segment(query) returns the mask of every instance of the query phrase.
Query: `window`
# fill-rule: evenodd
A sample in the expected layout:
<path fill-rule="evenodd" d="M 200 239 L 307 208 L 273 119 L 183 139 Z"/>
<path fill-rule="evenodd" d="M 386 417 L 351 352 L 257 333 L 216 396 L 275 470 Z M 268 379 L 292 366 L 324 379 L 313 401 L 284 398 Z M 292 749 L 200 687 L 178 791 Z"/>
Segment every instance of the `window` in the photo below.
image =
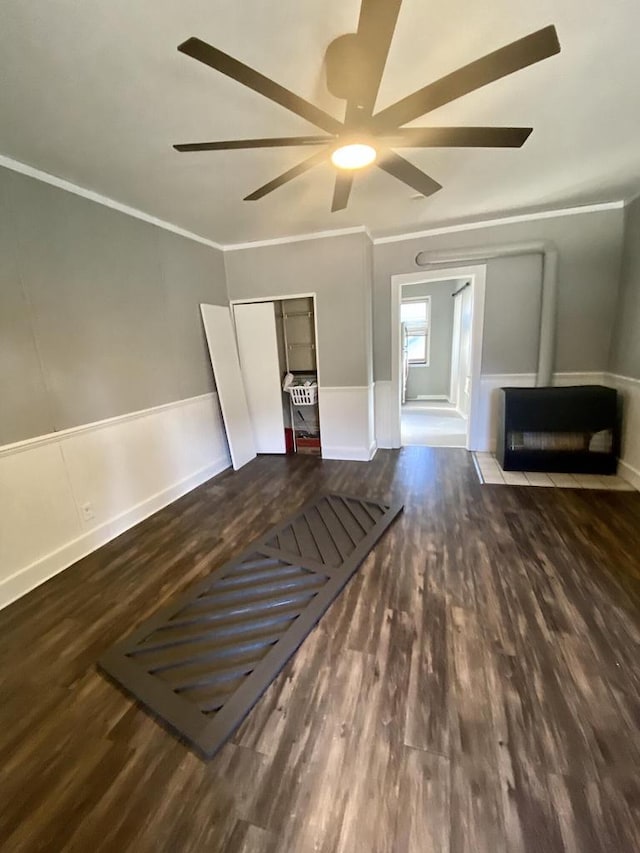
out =
<path fill-rule="evenodd" d="M 401 322 L 406 333 L 405 341 L 409 364 L 429 366 L 429 349 L 430 297 L 417 300 L 403 301 L 401 305 Z"/>

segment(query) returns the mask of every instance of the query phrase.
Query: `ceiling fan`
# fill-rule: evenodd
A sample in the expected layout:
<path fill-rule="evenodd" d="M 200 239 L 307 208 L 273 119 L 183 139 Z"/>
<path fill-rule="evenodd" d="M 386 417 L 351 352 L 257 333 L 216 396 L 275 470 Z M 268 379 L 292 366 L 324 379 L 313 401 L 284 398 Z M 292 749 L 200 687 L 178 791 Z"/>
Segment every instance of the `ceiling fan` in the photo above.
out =
<path fill-rule="evenodd" d="M 402 0 L 362 0 L 357 33 L 340 36 L 329 45 L 325 55 L 328 89 L 334 96 L 346 100 L 345 120 L 341 121 L 267 77 L 194 36 L 178 46 L 178 50 L 222 73 L 300 116 L 324 131 L 326 135 L 270 138 L 179 144 L 173 147 L 181 152 L 280 147 L 319 146 L 317 152 L 246 196 L 245 200 L 257 200 L 328 159 L 338 167 L 331 211 L 346 209 L 355 171 L 372 163 L 426 197 L 443 188 L 438 182 L 391 149 L 398 148 L 453 147 L 522 147 L 533 128 L 505 127 L 454 127 L 408 128 L 404 125 L 439 107 L 492 82 L 558 53 L 560 48 L 555 26 L 547 26 L 489 54 L 429 84 L 374 114 L 374 107 Z"/>

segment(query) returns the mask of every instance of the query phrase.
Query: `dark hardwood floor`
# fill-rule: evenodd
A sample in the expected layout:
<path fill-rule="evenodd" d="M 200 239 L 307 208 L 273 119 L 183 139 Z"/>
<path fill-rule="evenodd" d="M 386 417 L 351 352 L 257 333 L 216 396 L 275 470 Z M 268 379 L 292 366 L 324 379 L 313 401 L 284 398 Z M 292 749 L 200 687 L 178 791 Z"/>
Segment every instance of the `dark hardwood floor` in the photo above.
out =
<path fill-rule="evenodd" d="M 0 612 L 0 848 L 4 851 L 172 851 L 271 853 L 429 853 L 433 851 L 504 853 L 555 851 L 625 853 L 640 849 L 640 494 L 479 485 L 466 451 L 414 448 L 379 452 L 372 463 L 323 462 L 310 457 L 262 457 L 235 474 L 227 471 Z M 179 591 L 206 574 L 322 488 L 405 502 L 406 509 L 228 744 L 206 765 L 95 670 L 98 655 Z"/>

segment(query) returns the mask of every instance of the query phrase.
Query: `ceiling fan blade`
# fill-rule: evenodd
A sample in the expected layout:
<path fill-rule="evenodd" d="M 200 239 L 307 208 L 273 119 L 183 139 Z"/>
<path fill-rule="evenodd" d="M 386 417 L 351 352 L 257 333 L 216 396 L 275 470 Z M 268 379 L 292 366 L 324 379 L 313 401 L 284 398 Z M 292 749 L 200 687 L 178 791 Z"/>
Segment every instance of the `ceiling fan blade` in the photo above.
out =
<path fill-rule="evenodd" d="M 443 188 L 440 184 L 408 161 L 387 148 L 380 148 L 381 157 L 377 160 L 376 165 L 389 174 L 411 187 L 424 196 L 429 196 Z"/>
<path fill-rule="evenodd" d="M 560 52 L 558 37 L 554 26 L 548 26 L 489 54 L 426 86 L 383 110 L 374 117 L 373 128 L 376 132 L 384 132 L 405 124 L 439 107 L 501 78 Z"/>
<path fill-rule="evenodd" d="M 385 137 L 385 142 L 391 147 L 435 147 L 518 148 L 522 146 L 532 132 L 532 128 L 488 127 L 435 127 L 433 128 L 401 128 Z"/>
<path fill-rule="evenodd" d="M 331 212 L 335 212 L 346 208 L 353 182 L 353 173 L 338 173 L 336 176 Z"/>
<path fill-rule="evenodd" d="M 328 153 L 328 149 L 323 149 L 280 175 L 244 198 L 244 200 L 258 200 L 284 184 L 290 181 L 326 160 Z"/>
<path fill-rule="evenodd" d="M 226 75 L 307 120 L 331 134 L 339 133 L 343 128 L 342 123 L 324 111 L 282 86 L 236 59 L 193 36 L 177 47 L 179 51 Z"/>
<path fill-rule="evenodd" d="M 173 146 L 176 151 L 183 152 L 260 148 L 281 147 L 288 147 L 318 145 L 334 141 L 332 137 L 322 136 L 303 136 L 301 137 L 288 137 L 264 138 L 197 143 L 177 144 Z"/>
<path fill-rule="evenodd" d="M 357 35 L 364 59 L 363 68 L 364 78 L 361 82 L 359 97 L 348 101 L 345 123 L 349 126 L 357 125 L 364 118 L 368 118 L 372 115 L 381 80 L 400 9 L 403 0 L 362 0 Z"/>

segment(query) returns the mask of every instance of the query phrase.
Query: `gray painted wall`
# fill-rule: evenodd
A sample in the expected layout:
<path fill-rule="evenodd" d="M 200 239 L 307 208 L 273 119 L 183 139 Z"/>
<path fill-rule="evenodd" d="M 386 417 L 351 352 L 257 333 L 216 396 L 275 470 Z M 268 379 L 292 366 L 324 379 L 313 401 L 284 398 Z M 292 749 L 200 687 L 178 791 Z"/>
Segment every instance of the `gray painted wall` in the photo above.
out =
<path fill-rule="evenodd" d="M 227 304 L 222 253 L 78 196 L 8 170 L 0 168 L 0 445 L 205 393 L 214 388 L 199 312 L 201 301 Z"/>
<path fill-rule="evenodd" d="M 449 397 L 450 389 L 451 360 L 453 329 L 454 305 L 452 293 L 464 282 L 453 279 L 420 284 L 406 285 L 402 287 L 402 299 L 415 299 L 421 297 L 430 297 L 431 301 L 429 365 L 410 365 L 407 383 L 407 399 L 415 399 L 421 396 L 440 396 Z"/>
<path fill-rule="evenodd" d="M 224 252 L 228 292 L 231 300 L 285 296 L 298 293 L 317 293 L 316 310 L 321 381 L 324 386 L 368 386 L 371 373 L 371 341 L 367 321 L 371 303 L 370 282 L 370 240 L 364 232 L 345 235 L 248 248 Z"/>
<path fill-rule="evenodd" d="M 610 371 L 619 375 L 640 379 L 640 197 L 625 209 L 625 219 L 624 242 L 620 291 L 617 314 L 611 348 Z"/>
<path fill-rule="evenodd" d="M 392 274 L 416 272 L 415 258 L 418 252 L 480 247 L 528 241 L 552 240 L 559 249 L 559 293 L 556 371 L 601 371 L 607 368 L 617 298 L 623 227 L 623 210 L 605 211 L 494 226 L 374 245 L 374 373 L 376 381 L 391 379 L 390 287 Z M 489 261 L 487 271 L 487 284 L 482 373 L 536 372 L 541 278 L 541 258 L 524 256 Z"/>

